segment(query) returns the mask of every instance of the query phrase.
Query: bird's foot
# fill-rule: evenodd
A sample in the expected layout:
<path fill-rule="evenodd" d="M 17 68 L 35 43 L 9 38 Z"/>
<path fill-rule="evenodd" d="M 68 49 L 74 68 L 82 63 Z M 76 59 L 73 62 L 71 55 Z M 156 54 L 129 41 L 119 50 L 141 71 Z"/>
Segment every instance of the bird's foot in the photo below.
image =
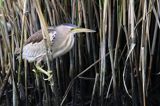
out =
<path fill-rule="evenodd" d="M 43 79 L 46 80 L 50 81 L 53 75 L 52 76 L 52 71 L 49 70 L 47 71 L 43 69 L 38 65 L 35 65 L 38 71 L 46 75 L 47 75 L 48 78 L 44 79 L 46 78 Z M 34 71 L 36 74 L 35 70 Z"/>

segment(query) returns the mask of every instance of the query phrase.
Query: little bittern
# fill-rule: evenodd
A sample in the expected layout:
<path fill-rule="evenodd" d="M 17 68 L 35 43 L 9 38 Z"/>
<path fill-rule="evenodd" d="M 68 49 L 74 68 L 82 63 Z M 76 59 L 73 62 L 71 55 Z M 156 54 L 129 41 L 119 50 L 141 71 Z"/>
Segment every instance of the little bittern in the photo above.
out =
<path fill-rule="evenodd" d="M 93 30 L 84 28 L 80 28 L 75 25 L 69 24 L 63 24 L 56 27 L 49 27 L 48 30 L 50 40 L 52 55 L 52 59 L 53 59 L 66 53 L 69 51 L 70 51 L 74 44 L 75 38 L 74 40 L 74 36 L 76 33 L 85 32 L 96 32 Z M 44 60 L 46 55 L 46 51 L 45 42 L 43 38 L 42 31 L 43 30 L 39 30 L 28 38 L 23 48 L 22 53 L 22 58 L 28 60 L 29 62 L 33 62 L 36 61 L 36 62 L 40 60 Z"/>
<path fill-rule="evenodd" d="M 52 57 L 55 58 L 64 54 L 71 50 L 74 44 L 74 36 L 76 33 L 85 32 L 95 32 L 94 30 L 83 28 L 78 28 L 77 26 L 70 24 L 63 24 L 53 28 L 55 27 L 49 27 L 48 30 L 49 35 L 51 44 L 52 53 Z M 28 38 L 23 48 L 22 54 L 22 58 L 28 60 L 30 62 L 41 60 L 43 60 L 46 55 L 45 42 L 43 38 L 42 32 L 43 31 L 39 30 Z"/>

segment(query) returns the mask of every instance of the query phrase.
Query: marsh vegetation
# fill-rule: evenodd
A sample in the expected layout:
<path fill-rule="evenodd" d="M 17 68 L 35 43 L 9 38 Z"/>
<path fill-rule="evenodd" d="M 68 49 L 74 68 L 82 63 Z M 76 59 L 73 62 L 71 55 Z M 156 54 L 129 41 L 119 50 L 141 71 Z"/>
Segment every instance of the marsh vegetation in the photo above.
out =
<path fill-rule="evenodd" d="M 158 106 L 160 103 L 160 74 L 159 76 L 160 68 L 160 35 L 159 37 L 160 29 L 160 23 L 159 19 L 160 15 L 160 0 L 0 0 L 0 106 L 43 106 L 54 106 L 58 105 L 65 106 L 143 106 Z M 49 66 L 44 62 L 41 63 L 41 67 L 46 70 L 50 69 L 53 73 L 53 81 L 43 80 L 47 77 L 44 74 L 32 72 L 36 70 L 35 63 L 30 63 L 23 59 L 21 54 L 24 43 L 26 39 L 41 28 L 47 28 L 47 26 L 56 26 L 65 23 L 71 23 L 81 27 L 89 28 L 95 30 L 97 33 L 83 33 L 75 36 L 75 43 L 73 49 L 68 53 L 51 61 Z M 19 49 L 20 50 L 19 59 L 16 52 Z"/>

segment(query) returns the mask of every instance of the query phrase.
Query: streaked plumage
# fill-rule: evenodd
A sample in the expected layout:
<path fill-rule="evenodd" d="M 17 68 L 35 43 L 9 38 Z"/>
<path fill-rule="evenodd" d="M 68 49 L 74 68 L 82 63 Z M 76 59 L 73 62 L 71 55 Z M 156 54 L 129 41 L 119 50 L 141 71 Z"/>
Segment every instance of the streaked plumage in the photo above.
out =
<path fill-rule="evenodd" d="M 49 35 L 51 43 L 52 55 L 53 58 L 55 58 L 64 54 L 69 51 L 73 47 L 74 43 L 74 35 L 75 33 L 86 32 L 96 32 L 93 30 L 81 28 L 78 28 L 77 26 L 70 24 L 62 24 L 64 25 L 60 25 L 54 28 L 55 27 L 49 27 L 48 30 Z M 46 55 L 45 43 L 43 37 L 42 32 L 43 31 L 39 30 L 27 39 L 26 43 L 24 45 L 22 53 L 22 58 L 28 60 L 30 62 L 36 61 L 43 60 Z"/>

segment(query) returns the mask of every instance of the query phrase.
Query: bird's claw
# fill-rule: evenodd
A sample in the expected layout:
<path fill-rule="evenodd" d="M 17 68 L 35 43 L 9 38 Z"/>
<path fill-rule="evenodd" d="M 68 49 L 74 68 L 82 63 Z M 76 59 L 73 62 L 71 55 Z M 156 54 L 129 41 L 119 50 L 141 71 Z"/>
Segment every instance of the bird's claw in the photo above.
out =
<path fill-rule="evenodd" d="M 53 75 L 52 76 L 52 71 L 48 70 L 49 71 L 46 71 L 40 67 L 41 66 L 36 65 L 37 70 L 42 73 L 46 75 L 47 75 L 48 78 L 44 79 L 46 78 L 43 79 L 46 80 L 50 81 L 50 79 L 51 79 Z M 34 72 L 36 71 L 34 70 L 33 70 Z"/>
<path fill-rule="evenodd" d="M 46 80 L 50 81 L 53 75 L 51 73 L 50 75 L 49 73 L 48 78 L 44 78 L 42 79 Z"/>
<path fill-rule="evenodd" d="M 33 72 L 37 74 L 37 71 L 34 69 L 32 69 Z"/>

